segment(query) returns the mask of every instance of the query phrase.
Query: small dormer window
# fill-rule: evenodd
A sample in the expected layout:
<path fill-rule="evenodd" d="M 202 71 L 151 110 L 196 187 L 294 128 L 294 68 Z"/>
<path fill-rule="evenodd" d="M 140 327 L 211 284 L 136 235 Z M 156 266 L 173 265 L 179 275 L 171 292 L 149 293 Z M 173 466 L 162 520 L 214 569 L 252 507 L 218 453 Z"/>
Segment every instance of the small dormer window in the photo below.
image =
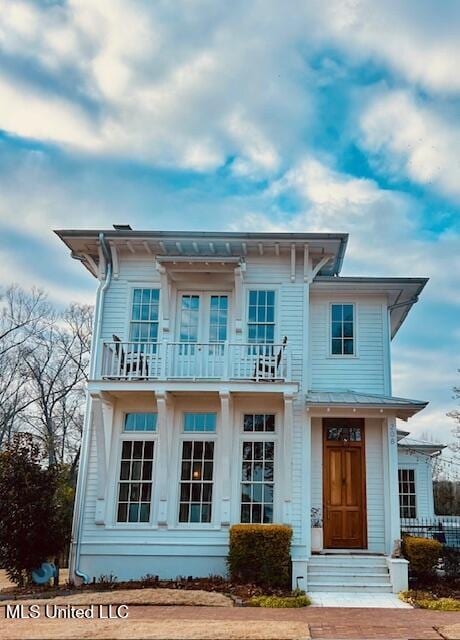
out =
<path fill-rule="evenodd" d="M 343 355 L 348 356 L 355 355 L 355 313 L 353 304 L 334 304 L 331 305 L 331 355 Z"/>

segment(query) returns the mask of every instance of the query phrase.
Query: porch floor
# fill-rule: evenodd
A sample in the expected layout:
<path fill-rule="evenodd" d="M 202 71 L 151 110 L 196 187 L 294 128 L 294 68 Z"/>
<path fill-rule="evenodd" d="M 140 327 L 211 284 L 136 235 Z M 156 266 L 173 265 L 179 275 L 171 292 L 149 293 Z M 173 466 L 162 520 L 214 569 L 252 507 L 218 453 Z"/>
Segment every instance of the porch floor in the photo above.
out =
<path fill-rule="evenodd" d="M 339 592 L 320 592 L 308 591 L 308 595 L 312 602 L 312 607 L 330 607 L 353 608 L 371 608 L 412 609 L 411 605 L 400 600 L 396 594 L 388 593 L 381 593 Z"/>

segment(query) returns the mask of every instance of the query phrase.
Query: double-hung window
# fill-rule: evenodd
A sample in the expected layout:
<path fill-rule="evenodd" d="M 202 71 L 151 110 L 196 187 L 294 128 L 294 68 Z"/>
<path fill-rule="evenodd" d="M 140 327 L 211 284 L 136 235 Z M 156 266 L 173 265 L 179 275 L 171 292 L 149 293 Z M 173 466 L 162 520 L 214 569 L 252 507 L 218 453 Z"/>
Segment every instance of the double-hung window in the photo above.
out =
<path fill-rule="evenodd" d="M 270 344 L 274 343 L 275 337 L 275 291 L 271 290 L 250 290 L 248 300 L 248 342 L 258 344 Z"/>
<path fill-rule="evenodd" d="M 147 523 L 150 519 L 152 495 L 154 451 L 155 443 L 153 439 L 133 439 L 134 433 L 155 433 L 157 424 L 157 413 L 126 413 L 124 423 L 124 432 L 132 434 L 130 439 L 123 439 L 121 445 L 121 456 L 118 489 L 117 522 L 124 523 Z"/>
<path fill-rule="evenodd" d="M 130 327 L 130 341 L 141 343 L 156 343 L 158 339 L 159 313 L 159 300 L 160 290 L 156 288 L 155 289 L 147 288 L 134 288 L 133 293 Z"/>
<path fill-rule="evenodd" d="M 185 413 L 184 418 L 184 433 L 189 434 L 190 439 L 182 440 L 179 492 L 179 523 L 210 523 L 212 519 L 212 506 L 214 471 L 214 455 L 215 443 L 214 439 L 208 439 L 210 434 L 216 431 L 216 413 Z M 192 434 L 209 434 L 204 437 L 194 436 L 191 440 Z"/>
<path fill-rule="evenodd" d="M 355 313 L 353 304 L 334 304 L 330 306 L 331 312 L 331 355 L 356 355 L 355 343 L 356 339 L 355 334 Z"/>
<path fill-rule="evenodd" d="M 416 518 L 416 496 L 415 473 L 415 469 L 398 469 L 399 490 L 400 504 L 400 518 Z"/>
<path fill-rule="evenodd" d="M 150 521 L 154 450 L 154 440 L 123 440 L 122 445 L 121 460 L 118 490 L 118 500 L 117 521 L 121 523 L 146 523 Z"/>
<path fill-rule="evenodd" d="M 274 485 L 275 442 L 272 438 L 275 427 L 275 416 L 271 414 L 245 414 L 243 421 L 244 436 L 242 444 L 242 454 L 240 484 L 241 498 L 240 521 L 244 523 L 273 523 L 274 493 L 275 483 Z M 271 438 L 266 437 L 250 438 L 249 432 L 262 434 L 267 433 L 271 434 Z"/>

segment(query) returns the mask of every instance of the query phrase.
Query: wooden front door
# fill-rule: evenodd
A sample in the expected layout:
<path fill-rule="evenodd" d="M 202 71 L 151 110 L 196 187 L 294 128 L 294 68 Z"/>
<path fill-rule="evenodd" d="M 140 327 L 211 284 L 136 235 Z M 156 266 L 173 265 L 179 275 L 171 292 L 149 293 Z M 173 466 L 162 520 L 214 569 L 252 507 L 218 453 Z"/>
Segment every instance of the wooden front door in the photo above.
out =
<path fill-rule="evenodd" d="M 364 419 L 343 419 L 332 418 L 323 420 L 323 455 L 324 465 L 323 480 L 324 548 L 348 549 L 349 548 L 362 549 L 367 547 L 367 524 L 365 490 L 365 464 Z"/>

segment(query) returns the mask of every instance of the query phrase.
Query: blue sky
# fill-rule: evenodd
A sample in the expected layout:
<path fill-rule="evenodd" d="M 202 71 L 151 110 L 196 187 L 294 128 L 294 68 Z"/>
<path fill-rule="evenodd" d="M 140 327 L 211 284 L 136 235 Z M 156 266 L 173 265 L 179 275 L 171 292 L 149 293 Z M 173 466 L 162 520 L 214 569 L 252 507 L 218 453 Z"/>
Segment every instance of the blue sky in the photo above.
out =
<path fill-rule="evenodd" d="M 55 227 L 98 227 L 129 222 L 134 228 L 317 231 L 346 231 L 351 234 L 343 275 L 429 276 L 430 283 L 395 340 L 393 350 L 394 393 L 431 401 L 428 409 L 410 423 L 413 433 L 446 440 L 453 423 L 444 414 L 455 406 L 451 388 L 460 382 L 460 153 L 460 5 L 457 1 L 331 0 L 326 3 L 315 0 L 236 0 L 230 4 L 213 0 L 165 1 L 133 0 L 0 1 L 0 280 L 44 287 L 58 303 L 92 300 L 95 283 L 50 232 Z"/>

